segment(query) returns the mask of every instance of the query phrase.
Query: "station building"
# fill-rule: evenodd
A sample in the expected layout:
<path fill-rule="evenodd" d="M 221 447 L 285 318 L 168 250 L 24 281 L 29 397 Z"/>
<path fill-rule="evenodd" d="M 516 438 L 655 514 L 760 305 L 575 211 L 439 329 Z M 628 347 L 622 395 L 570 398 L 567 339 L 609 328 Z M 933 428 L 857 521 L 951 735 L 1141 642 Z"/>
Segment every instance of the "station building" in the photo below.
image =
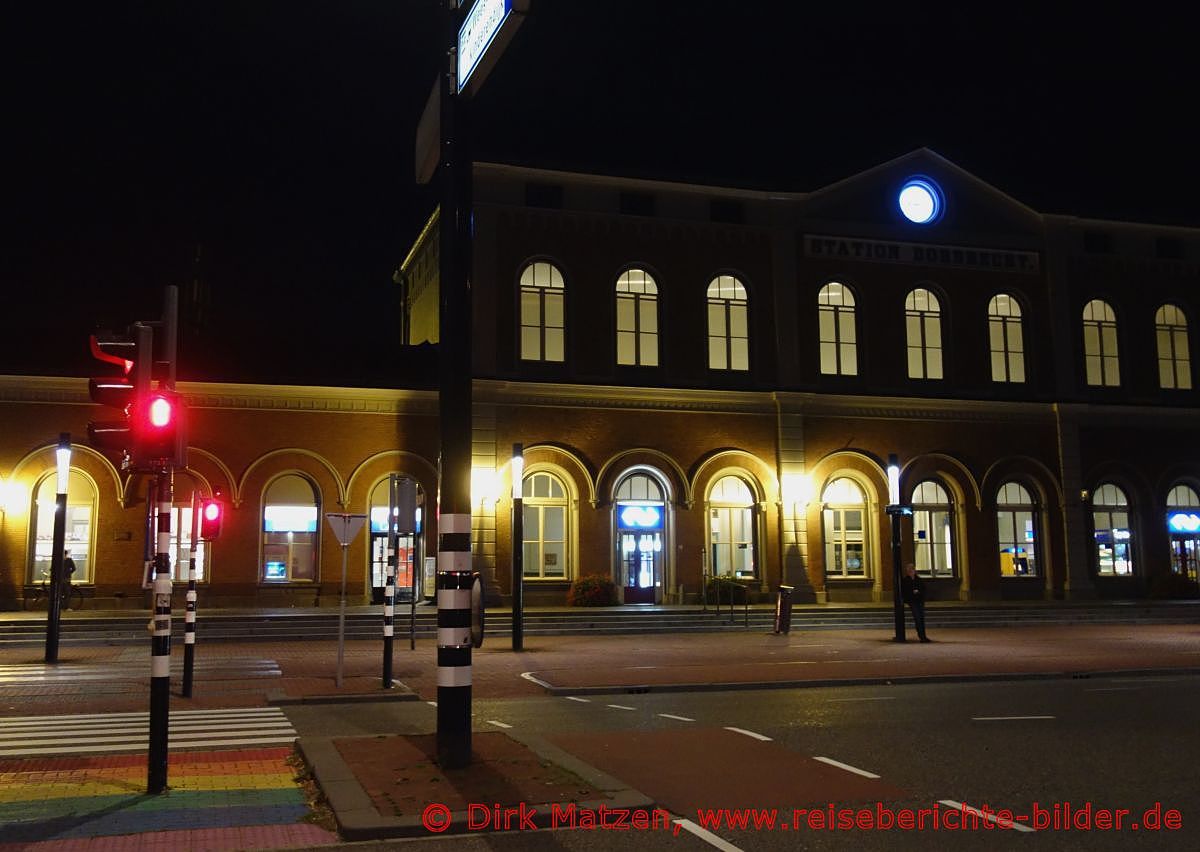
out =
<path fill-rule="evenodd" d="M 924 148 L 811 193 L 775 193 L 480 164 L 474 168 L 472 548 L 495 596 L 508 596 L 514 545 L 521 547 L 527 603 L 562 604 L 573 580 L 595 574 L 613 579 L 624 603 L 698 603 L 719 576 L 766 600 L 781 583 L 795 587 L 797 600 L 822 603 L 890 601 L 893 564 L 886 464 L 893 454 L 900 467 L 900 501 L 914 510 L 902 523 L 901 555 L 928 578 L 932 598 L 966 600 L 1132 598 L 1194 589 L 1200 552 L 1200 406 L 1190 354 L 1200 310 L 1200 230 L 1091 220 L 1038 213 Z M 327 512 L 368 513 L 373 523 L 349 548 L 349 589 L 357 602 L 380 597 L 388 475 L 413 478 L 427 507 L 419 533 L 403 542 L 404 575 L 426 589 L 425 555 L 436 551 L 437 390 L 180 382 L 191 411 L 189 467 L 175 476 L 177 529 L 187 529 L 192 494 L 225 496 L 229 507 L 221 539 L 200 549 L 202 605 L 306 605 L 337 600 L 342 551 L 321 517 Z M 50 556 L 55 438 L 63 430 L 81 437 L 94 413 L 82 378 L 0 376 L 0 606 L 19 606 L 35 589 Z M 68 498 L 68 541 L 80 582 L 108 604 L 143 605 L 145 487 L 77 439 Z M 416 359 L 438 342 L 436 213 L 396 271 L 403 304 L 398 344 Z M 523 446 L 523 543 L 512 542 L 512 448 Z"/>

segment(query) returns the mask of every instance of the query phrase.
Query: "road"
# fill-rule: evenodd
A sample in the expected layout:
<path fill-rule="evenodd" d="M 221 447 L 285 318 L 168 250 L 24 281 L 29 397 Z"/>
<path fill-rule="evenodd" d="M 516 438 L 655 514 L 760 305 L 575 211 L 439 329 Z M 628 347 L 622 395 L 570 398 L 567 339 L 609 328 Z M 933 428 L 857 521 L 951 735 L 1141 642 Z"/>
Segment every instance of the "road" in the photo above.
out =
<path fill-rule="evenodd" d="M 475 729 L 537 733 L 647 794 L 673 813 L 696 821 L 699 807 L 737 807 L 765 822 L 775 808 L 774 828 L 714 829 L 716 837 L 742 850 L 790 848 L 836 849 L 971 848 L 1183 849 L 1200 847 L 1195 767 L 1200 764 L 1200 741 L 1194 710 L 1200 703 L 1200 677 L 1175 676 L 723 692 L 661 693 L 475 700 Z M 435 710 L 425 702 L 287 708 L 299 735 L 341 736 L 434 730 Z M 632 840 L 647 848 L 715 848 L 691 836 L 591 837 L 538 834 L 489 837 L 481 849 L 612 848 Z M 925 810 L 925 831 L 814 828 L 814 810 L 827 820 L 829 804 L 870 810 L 874 820 L 887 818 L 881 813 Z M 999 828 L 980 815 L 1006 808 L 1038 832 Z M 934 804 L 939 817 L 954 810 L 953 824 L 965 819 L 981 827 L 971 831 L 932 829 Z M 1091 819 L 1091 829 L 1053 830 L 1069 802 L 1073 819 Z M 1146 811 L 1157 808 L 1164 815 L 1161 829 L 1146 825 Z M 1097 828 L 1121 808 L 1121 830 Z M 1178 811 L 1181 830 L 1169 830 L 1174 811 Z M 978 812 L 963 819 L 962 804 Z"/>

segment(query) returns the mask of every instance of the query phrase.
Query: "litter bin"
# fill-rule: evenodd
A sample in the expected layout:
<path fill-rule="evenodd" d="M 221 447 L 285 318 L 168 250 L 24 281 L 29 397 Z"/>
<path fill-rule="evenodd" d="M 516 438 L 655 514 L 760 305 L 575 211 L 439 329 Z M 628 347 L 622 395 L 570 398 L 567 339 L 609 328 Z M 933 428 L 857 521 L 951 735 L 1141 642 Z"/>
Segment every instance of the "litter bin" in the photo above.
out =
<path fill-rule="evenodd" d="M 778 589 L 775 613 L 774 634 L 789 634 L 790 628 L 792 605 L 792 595 L 794 587 L 781 584 Z"/>

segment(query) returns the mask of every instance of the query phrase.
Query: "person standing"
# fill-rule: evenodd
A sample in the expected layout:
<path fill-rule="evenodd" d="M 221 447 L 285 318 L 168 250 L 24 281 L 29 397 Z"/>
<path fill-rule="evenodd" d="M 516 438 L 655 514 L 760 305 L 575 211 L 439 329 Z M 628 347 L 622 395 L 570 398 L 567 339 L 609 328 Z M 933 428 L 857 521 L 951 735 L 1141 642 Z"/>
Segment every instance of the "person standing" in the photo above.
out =
<path fill-rule="evenodd" d="M 73 581 L 73 576 L 76 570 L 76 566 L 70 554 L 69 549 L 64 550 L 63 565 L 64 580 L 69 583 Z"/>
<path fill-rule="evenodd" d="M 917 574 L 913 563 L 909 562 L 904 564 L 904 573 L 901 579 L 901 592 L 902 600 L 910 606 L 914 623 L 920 642 L 924 643 L 932 641 L 926 636 L 925 625 L 925 593 L 923 581 Z"/>

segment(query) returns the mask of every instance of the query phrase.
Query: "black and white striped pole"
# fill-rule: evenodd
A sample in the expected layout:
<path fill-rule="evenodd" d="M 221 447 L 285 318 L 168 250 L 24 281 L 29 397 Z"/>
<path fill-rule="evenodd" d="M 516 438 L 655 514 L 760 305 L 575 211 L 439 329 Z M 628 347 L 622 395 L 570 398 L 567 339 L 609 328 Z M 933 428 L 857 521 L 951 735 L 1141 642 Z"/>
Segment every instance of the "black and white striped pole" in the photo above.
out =
<path fill-rule="evenodd" d="M 399 477 L 393 473 L 389 479 L 389 490 L 386 567 L 386 575 L 383 610 L 383 660 L 382 687 L 386 689 L 393 687 L 393 675 L 394 613 L 398 551 L 398 497 Z"/>
<path fill-rule="evenodd" d="M 443 515 L 440 519 L 437 583 L 437 638 L 437 729 L 439 765 L 443 768 L 460 768 L 469 765 L 471 756 L 472 618 L 472 590 L 476 577 L 471 568 L 470 537 L 471 514 Z"/>
<path fill-rule="evenodd" d="M 149 728 L 148 777 L 147 792 L 152 795 L 163 793 L 167 785 L 170 682 L 170 652 L 172 604 L 171 600 L 172 586 L 169 555 L 173 496 L 173 474 L 168 472 L 153 479 L 148 498 L 158 501 L 156 547 L 154 561 L 155 574 L 153 586 L 154 613 L 152 623 L 152 645 Z"/>
<path fill-rule="evenodd" d="M 198 539 L 200 527 L 200 506 L 193 491 L 192 504 L 190 544 L 188 558 L 188 582 L 186 596 L 184 661 L 182 687 L 182 696 L 186 698 L 192 697 L 193 686 L 196 627 L 197 587 L 196 552 L 199 545 Z"/>
<path fill-rule="evenodd" d="M 516 442 L 513 446 L 511 466 L 512 526 L 512 569 L 511 586 L 512 608 L 512 627 L 511 638 L 513 651 L 523 651 L 523 472 L 524 468 L 523 445 Z"/>

